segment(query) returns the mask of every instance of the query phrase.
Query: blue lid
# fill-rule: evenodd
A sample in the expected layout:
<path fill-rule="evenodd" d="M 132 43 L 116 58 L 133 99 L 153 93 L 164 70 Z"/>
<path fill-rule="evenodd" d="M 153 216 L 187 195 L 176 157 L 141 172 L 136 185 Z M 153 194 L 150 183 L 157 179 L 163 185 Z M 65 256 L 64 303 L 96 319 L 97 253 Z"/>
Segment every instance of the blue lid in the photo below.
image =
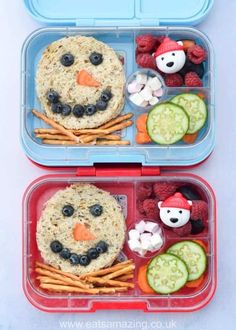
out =
<path fill-rule="evenodd" d="M 26 6 L 30 14 L 37 20 L 46 24 L 52 24 L 90 26 L 117 26 L 148 25 L 195 25 L 201 22 L 209 12 L 213 4 L 214 0 L 180 0 L 176 1 L 172 0 L 120 0 L 116 1 L 110 0 L 92 0 L 88 1 L 82 0 L 24 0 Z"/>

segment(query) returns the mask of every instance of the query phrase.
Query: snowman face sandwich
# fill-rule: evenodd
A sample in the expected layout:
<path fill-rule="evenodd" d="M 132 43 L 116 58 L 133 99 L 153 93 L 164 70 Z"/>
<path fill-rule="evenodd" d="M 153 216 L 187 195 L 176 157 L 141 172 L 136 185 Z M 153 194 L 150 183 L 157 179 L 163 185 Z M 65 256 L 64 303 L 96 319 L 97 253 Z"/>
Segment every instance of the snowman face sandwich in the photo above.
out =
<path fill-rule="evenodd" d="M 36 89 L 38 98 L 48 118 L 52 119 L 67 129 L 75 129 L 96 128 L 118 116 L 122 109 L 124 104 L 124 91 L 125 77 L 122 63 L 113 49 L 104 43 L 97 40 L 91 37 L 79 36 L 66 37 L 56 41 L 49 45 L 44 52 L 38 64 L 36 76 Z"/>
<path fill-rule="evenodd" d="M 158 48 L 154 55 L 158 69 L 162 72 L 168 74 L 173 74 L 178 72 L 184 67 L 186 60 L 186 55 L 184 51 L 183 43 L 180 41 L 177 42 L 169 38 L 165 38 L 163 42 Z"/>
<path fill-rule="evenodd" d="M 37 224 L 37 232 L 36 234 L 37 244 L 44 262 L 65 272 L 71 273 L 79 275 L 99 270 L 112 264 L 122 250 L 125 238 L 125 222 L 123 213 L 117 201 L 109 193 L 90 184 L 77 184 L 58 191 L 48 200 Z"/>

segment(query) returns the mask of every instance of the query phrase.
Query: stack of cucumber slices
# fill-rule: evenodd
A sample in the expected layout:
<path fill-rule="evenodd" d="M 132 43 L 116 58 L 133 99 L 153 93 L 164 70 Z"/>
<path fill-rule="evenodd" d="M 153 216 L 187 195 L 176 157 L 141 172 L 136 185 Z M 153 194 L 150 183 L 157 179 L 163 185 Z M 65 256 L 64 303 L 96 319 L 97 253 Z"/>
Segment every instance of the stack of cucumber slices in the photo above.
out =
<path fill-rule="evenodd" d="M 148 134 L 153 141 L 159 144 L 166 145 L 170 145 L 175 143 L 179 141 L 187 134 L 194 134 L 198 132 L 205 124 L 207 119 L 207 113 L 208 113 L 206 104 L 202 98 L 195 94 L 191 93 L 184 93 L 173 97 L 170 101 L 163 103 L 157 105 L 149 112 L 147 120 L 147 130 Z"/>
<path fill-rule="evenodd" d="M 147 271 L 147 280 L 150 287 L 156 292 L 162 294 L 169 294 L 177 291 L 184 287 L 187 282 L 196 280 L 200 278 L 205 271 L 207 266 L 207 259 L 206 254 L 202 246 L 197 243 L 193 241 L 182 241 L 173 245 L 163 254 L 158 255 L 152 259 L 148 266 Z"/>

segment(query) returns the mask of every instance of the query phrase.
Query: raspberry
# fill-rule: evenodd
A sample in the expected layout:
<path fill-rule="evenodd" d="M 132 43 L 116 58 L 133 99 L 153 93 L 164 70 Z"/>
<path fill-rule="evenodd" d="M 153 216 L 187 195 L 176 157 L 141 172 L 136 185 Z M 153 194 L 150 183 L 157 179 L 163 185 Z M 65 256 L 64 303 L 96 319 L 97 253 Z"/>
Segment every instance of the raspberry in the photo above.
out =
<path fill-rule="evenodd" d="M 139 53 L 144 53 L 151 52 L 154 48 L 157 42 L 156 38 L 152 35 L 150 34 L 143 34 L 145 35 L 141 35 L 137 37 L 136 36 L 137 49 Z"/>
<path fill-rule="evenodd" d="M 136 61 L 139 66 L 143 68 L 148 68 L 156 70 L 156 65 L 155 58 L 151 55 L 148 53 L 141 53 L 136 56 Z"/>
<path fill-rule="evenodd" d="M 188 223 L 181 227 L 175 228 L 173 228 L 173 230 L 178 236 L 182 237 L 190 235 L 192 230 L 192 226 L 190 220 Z"/>
<path fill-rule="evenodd" d="M 146 214 L 147 218 L 155 220 L 159 220 L 159 211 L 157 203 L 158 203 L 158 200 L 152 199 L 145 199 L 143 203 L 143 208 Z"/>
<path fill-rule="evenodd" d="M 205 49 L 198 45 L 196 45 L 191 47 L 190 47 L 187 52 L 187 56 L 190 61 L 195 64 L 200 64 L 206 60 L 207 54 Z"/>
<path fill-rule="evenodd" d="M 182 76 L 180 74 L 176 73 L 174 74 L 170 74 L 165 76 L 165 82 L 166 86 L 171 87 L 180 87 L 182 86 L 184 82 Z"/>
<path fill-rule="evenodd" d="M 196 201 L 192 201 L 191 216 L 191 220 L 201 220 L 204 222 L 206 222 L 208 219 L 208 205 L 205 201 L 199 200 L 194 200 Z"/>
<path fill-rule="evenodd" d="M 156 196 L 159 200 L 163 201 L 174 194 L 179 186 L 177 183 L 160 182 L 155 184 L 154 183 L 153 189 Z"/>
<path fill-rule="evenodd" d="M 143 182 L 145 183 L 140 183 L 137 188 L 137 199 L 140 201 L 142 201 L 151 196 L 153 190 L 152 185 L 152 183 Z"/>
<path fill-rule="evenodd" d="M 203 85 L 202 81 L 199 77 L 197 73 L 193 72 L 190 72 L 186 74 L 185 79 L 185 85 L 188 87 L 202 87 Z"/>
<path fill-rule="evenodd" d="M 145 214 L 145 211 L 143 207 L 143 201 L 140 200 L 136 202 L 138 203 L 136 204 L 138 212 L 141 214 Z"/>

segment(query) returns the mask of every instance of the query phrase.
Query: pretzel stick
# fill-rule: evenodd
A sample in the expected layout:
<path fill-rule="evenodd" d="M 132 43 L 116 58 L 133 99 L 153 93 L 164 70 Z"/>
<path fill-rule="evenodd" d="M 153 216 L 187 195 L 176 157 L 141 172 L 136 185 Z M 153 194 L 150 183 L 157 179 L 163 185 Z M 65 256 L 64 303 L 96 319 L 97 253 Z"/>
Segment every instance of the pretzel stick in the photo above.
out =
<path fill-rule="evenodd" d="M 80 145 L 80 144 L 74 141 L 62 140 L 44 139 L 41 141 L 45 144 L 52 145 Z"/>
<path fill-rule="evenodd" d="M 61 135 L 57 134 L 59 135 L 54 134 L 54 135 L 42 133 L 43 134 L 36 134 L 37 139 L 38 138 L 45 139 L 49 139 L 65 141 L 71 141 L 71 137 L 70 139 L 69 137 L 64 135 Z"/>
<path fill-rule="evenodd" d="M 44 139 L 42 140 L 44 144 L 53 145 L 69 145 L 67 146 L 74 145 L 80 146 L 93 145 L 129 145 L 130 143 L 130 141 L 120 140 L 122 141 L 101 141 L 86 143 L 77 143 L 73 141 L 59 140 Z"/>
<path fill-rule="evenodd" d="M 127 290 L 127 287 L 112 287 L 106 288 L 108 287 L 93 288 L 87 289 L 83 289 L 76 287 L 71 286 L 57 285 L 42 283 L 41 285 L 40 283 L 40 288 L 49 290 L 50 291 L 62 292 L 73 293 L 86 293 L 90 294 L 109 293 L 113 293 L 125 291 Z"/>
<path fill-rule="evenodd" d="M 37 278 L 40 282 L 41 283 L 54 284 L 65 285 L 69 285 L 66 282 L 59 280 L 54 279 L 46 276 L 37 276 L 36 280 Z"/>
<path fill-rule="evenodd" d="M 71 138 L 72 141 L 78 142 L 79 140 L 80 139 L 71 132 L 67 130 L 62 126 L 58 124 L 53 120 L 47 117 L 43 114 L 39 112 L 34 109 L 33 108 L 32 112 L 37 118 L 41 119 L 46 123 L 50 125 L 54 128 L 58 130 L 63 134 L 66 135 Z"/>
<path fill-rule="evenodd" d="M 106 129 L 111 127 L 122 122 L 123 121 L 127 120 L 133 117 L 133 113 L 129 113 L 124 115 L 123 115 L 116 118 L 104 124 L 99 127 L 101 129 Z"/>
<path fill-rule="evenodd" d="M 91 141 L 97 139 L 102 139 L 116 141 L 120 141 L 121 139 L 122 138 L 118 135 L 114 134 L 104 134 L 106 135 L 102 134 L 103 135 L 98 134 L 96 135 L 81 135 L 80 138 L 82 142 L 84 138 L 91 137 Z"/>
<path fill-rule="evenodd" d="M 35 134 L 45 134 L 56 135 L 60 134 L 60 131 L 56 129 L 50 128 L 35 128 L 34 131 Z"/>
<path fill-rule="evenodd" d="M 115 278 L 115 280 L 120 281 L 126 281 L 134 278 L 134 277 L 133 273 L 132 273 L 118 277 Z"/>
<path fill-rule="evenodd" d="M 36 262 L 36 266 L 39 266 L 37 267 L 42 268 L 51 272 L 53 272 L 67 277 L 77 281 L 81 281 L 79 277 L 73 274 L 64 272 L 51 266 L 47 265 L 44 264 L 40 262 Z"/>
<path fill-rule="evenodd" d="M 126 121 L 111 127 L 106 130 L 106 134 L 109 134 L 114 132 L 117 131 L 121 130 L 128 127 L 132 125 L 134 123 L 130 120 L 129 120 L 127 121 Z M 84 138 L 82 137 L 80 137 L 82 142 L 85 143 L 89 142 L 94 139 L 95 136 L 90 136 L 90 135 Z"/>
<path fill-rule="evenodd" d="M 89 276 L 98 277 L 96 276 L 101 276 L 114 272 L 127 266 L 128 265 L 133 264 L 133 261 L 131 260 L 127 260 L 123 262 L 122 262 L 108 268 L 103 269 L 96 271 L 85 274 L 80 275 L 79 278 L 79 279 L 83 279 Z"/>
<path fill-rule="evenodd" d="M 121 287 L 134 288 L 134 284 L 132 283 L 125 282 L 114 280 L 107 280 L 103 278 L 95 277 L 87 277 L 86 280 L 91 283 L 94 284 L 96 283 L 105 285 L 116 286 Z"/>
<path fill-rule="evenodd" d="M 135 266 L 132 264 L 122 269 L 116 271 L 112 273 L 105 276 L 103 276 L 103 278 L 109 280 L 107 279 L 112 279 L 120 276 L 121 275 L 126 274 L 135 269 Z"/>
<path fill-rule="evenodd" d="M 126 140 L 116 141 L 100 141 L 100 140 L 95 143 L 98 145 L 130 145 L 130 141 Z"/>

